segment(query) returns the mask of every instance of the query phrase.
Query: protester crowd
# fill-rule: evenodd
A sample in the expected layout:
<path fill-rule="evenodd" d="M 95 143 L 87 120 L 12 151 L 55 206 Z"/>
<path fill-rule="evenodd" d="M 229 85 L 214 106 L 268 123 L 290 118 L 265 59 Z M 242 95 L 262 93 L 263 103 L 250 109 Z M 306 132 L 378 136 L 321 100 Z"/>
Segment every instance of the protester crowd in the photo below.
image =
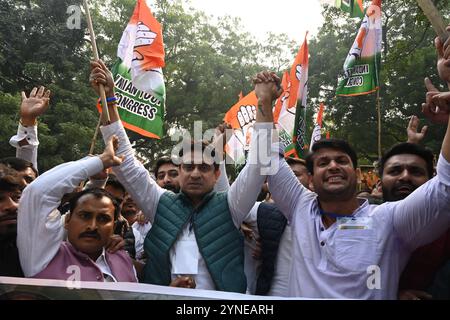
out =
<path fill-rule="evenodd" d="M 106 147 L 103 153 L 60 165 L 40 175 L 37 167 L 38 145 L 37 119 L 47 110 L 51 93 L 43 87 L 34 88 L 28 96 L 23 92 L 17 133 L 9 142 L 16 150 L 16 158 L 0 159 L 0 276 L 67 280 L 76 272 L 82 281 L 130 282 L 281 297 L 373 299 L 450 299 L 450 129 L 449 125 L 450 91 L 440 93 L 427 78 L 422 113 L 436 125 L 448 125 L 436 167 L 433 153 L 422 144 L 427 128 L 419 130 L 419 118 L 412 117 L 407 129 L 408 141 L 392 146 L 378 162 L 379 180 L 372 184 L 370 190 L 362 190 L 358 185 L 358 158 L 354 149 L 345 140 L 325 139 L 316 142 L 305 159 L 285 158 L 284 151 L 274 137 L 272 105 L 280 95 L 280 80 L 274 72 L 260 72 L 253 80 L 258 101 L 258 109 L 247 163 L 233 183 L 229 184 L 222 151 L 226 142 L 223 125 L 212 142 L 194 141 L 179 154 L 179 163 L 170 157 L 158 158 L 153 172 L 149 172 L 136 157 L 118 113 L 112 75 L 101 60 L 91 63 L 90 83 L 98 95 L 100 84 L 105 87 L 110 121 L 100 127 Z M 444 43 L 437 39 L 437 73 L 450 89 L 450 38 Z"/>

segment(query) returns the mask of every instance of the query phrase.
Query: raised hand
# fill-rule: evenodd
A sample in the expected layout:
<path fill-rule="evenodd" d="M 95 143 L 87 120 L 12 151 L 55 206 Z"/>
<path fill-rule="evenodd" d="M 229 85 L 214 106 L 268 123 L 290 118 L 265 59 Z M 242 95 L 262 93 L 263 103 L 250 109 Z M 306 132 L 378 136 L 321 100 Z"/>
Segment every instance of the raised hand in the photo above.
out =
<path fill-rule="evenodd" d="M 407 129 L 407 134 L 408 138 L 407 142 L 409 143 L 418 144 L 423 140 L 426 134 L 428 127 L 429 126 L 425 126 L 420 130 L 422 131 L 418 132 L 419 124 L 419 118 L 416 116 L 412 116 L 409 122 Z"/>
<path fill-rule="evenodd" d="M 91 71 L 89 81 L 91 85 L 97 94 L 100 97 L 99 83 L 103 85 L 105 89 L 106 97 L 110 97 L 114 96 L 114 81 L 111 73 L 101 59 L 96 61 L 91 61 L 90 66 L 91 64 Z"/>
<path fill-rule="evenodd" d="M 438 57 L 437 68 L 439 75 L 442 80 L 446 82 L 450 90 L 450 36 L 443 44 L 439 37 L 435 38 L 435 45 L 437 52 Z M 446 29 L 450 32 L 450 24 Z"/>
<path fill-rule="evenodd" d="M 428 91 L 426 95 L 426 102 L 422 104 L 422 111 L 425 117 L 426 117 L 431 121 L 438 124 L 447 124 L 449 119 L 450 99 L 450 93 L 448 92 L 441 93 L 431 82 L 429 78 L 425 78 L 425 85 Z"/>
<path fill-rule="evenodd" d="M 22 92 L 22 100 L 20 108 L 20 113 L 21 123 L 26 126 L 32 126 L 36 124 L 36 119 L 40 116 L 48 109 L 50 98 L 50 90 L 45 90 L 45 87 L 41 86 L 40 85 L 39 89 L 35 86 L 30 93 L 29 97 L 26 96 L 25 92 Z"/>
<path fill-rule="evenodd" d="M 105 169 L 109 168 L 113 166 L 117 166 L 121 164 L 123 160 L 123 156 L 119 157 L 115 155 L 115 153 L 118 147 L 118 144 L 119 140 L 117 136 L 113 136 L 107 143 L 103 153 L 99 156 L 103 163 L 104 169 Z"/>
<path fill-rule="evenodd" d="M 272 72 L 265 71 L 257 74 L 253 81 L 254 86 L 255 84 L 255 92 L 257 97 L 259 101 L 268 102 L 270 103 L 278 98 L 281 94 L 283 90 L 280 85 L 281 84 L 281 80 L 276 74 Z"/>

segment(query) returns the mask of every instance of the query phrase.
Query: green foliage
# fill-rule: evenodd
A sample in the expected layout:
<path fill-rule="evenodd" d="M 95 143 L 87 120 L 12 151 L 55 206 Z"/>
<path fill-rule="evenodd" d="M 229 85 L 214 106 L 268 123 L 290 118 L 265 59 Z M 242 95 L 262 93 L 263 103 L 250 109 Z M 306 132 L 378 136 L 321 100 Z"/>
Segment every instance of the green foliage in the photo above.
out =
<path fill-rule="evenodd" d="M 82 0 L 1 0 L 0 5 L 0 146 L 1 157 L 14 155 L 15 151 L 7 142 L 16 129 L 21 90 L 28 92 L 36 85 L 48 86 L 52 92 L 50 109 L 39 121 L 39 166 L 42 172 L 60 163 L 78 159 L 87 154 L 98 118 L 95 108 L 96 98 L 88 83 L 89 64 L 92 54 L 84 19 L 81 30 L 69 30 L 66 25 L 68 15 L 66 11 L 69 5 L 81 5 Z M 160 141 L 145 139 L 129 131 L 130 139 L 143 159 L 151 162 L 160 155 L 168 152 L 175 143 L 169 140 L 174 128 L 192 129 L 193 121 L 202 120 L 204 130 L 214 127 L 221 122 L 225 113 L 236 102 L 239 91 L 246 93 L 252 91 L 251 78 L 261 70 L 272 69 L 281 75 L 290 65 L 301 43 L 295 43 L 286 35 L 269 34 L 266 41 L 259 43 L 248 33 L 243 32 L 240 19 L 224 16 L 214 20 L 203 13 L 193 9 L 184 1 L 156 0 L 152 10 L 162 25 L 166 52 L 166 66 L 164 70 L 167 92 L 165 127 L 168 134 Z M 436 57 L 432 43 L 433 31 L 414 1 L 391 0 L 383 3 L 383 57 L 381 75 L 381 96 L 383 127 L 383 148 L 406 139 L 405 128 L 411 114 L 420 114 L 420 105 L 424 98 L 423 78 L 430 75 L 437 84 L 436 69 Z M 320 102 L 326 102 L 325 125 L 333 136 L 348 139 L 370 164 L 377 156 L 377 118 L 374 95 L 350 98 L 334 98 L 338 75 L 361 22 L 357 19 L 350 19 L 341 11 L 328 6 L 324 11 L 325 22 L 316 38 L 310 39 L 309 104 L 307 119 L 311 119 Z M 135 0 L 91 0 L 90 4 L 100 55 L 109 65 L 115 61 L 117 46 L 134 8 Z M 426 142 L 435 152 L 439 150 L 443 129 L 431 126 Z M 435 1 L 448 19 L 450 0 Z M 98 139 L 95 151 L 101 151 L 103 143 Z M 313 121 L 308 121 L 308 140 Z"/>
<path fill-rule="evenodd" d="M 424 77 L 429 76 L 437 83 L 439 82 L 436 76 L 436 55 L 433 43 L 434 33 L 415 1 L 392 0 L 383 2 L 383 52 L 380 76 L 381 90 L 380 90 L 382 121 L 382 148 L 386 149 L 396 142 L 406 141 L 406 127 L 411 115 L 421 115 L 421 104 L 424 100 L 426 91 L 423 82 Z M 325 119 L 326 127 L 330 129 L 332 136 L 347 139 L 355 148 L 364 162 L 372 163 L 377 157 L 377 127 L 376 94 L 357 97 L 335 97 L 336 81 L 337 75 L 342 69 L 343 63 L 354 40 L 360 24 L 360 19 L 349 19 L 345 13 L 333 7 L 326 7 L 323 13 L 325 21 L 317 37 L 310 42 L 310 68 L 309 73 L 310 97 L 317 97 L 326 104 Z M 424 143 L 438 153 L 443 135 L 443 129 L 432 125 Z M 449 0 L 435 1 L 448 20 L 450 12 Z M 423 118 L 422 125 L 428 124 Z"/>

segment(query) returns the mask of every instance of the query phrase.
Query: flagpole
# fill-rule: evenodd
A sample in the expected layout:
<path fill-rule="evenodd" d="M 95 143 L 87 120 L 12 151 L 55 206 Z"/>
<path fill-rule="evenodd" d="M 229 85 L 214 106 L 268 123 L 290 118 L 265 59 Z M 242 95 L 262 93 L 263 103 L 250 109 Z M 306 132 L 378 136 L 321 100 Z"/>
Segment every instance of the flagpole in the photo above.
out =
<path fill-rule="evenodd" d="M 97 139 L 98 134 L 102 119 L 102 117 L 100 114 L 93 138 L 91 142 L 91 144 L 88 155 L 93 155 L 96 141 Z M 80 188 L 83 189 L 85 185 L 85 181 L 81 181 L 79 185 Z"/>
<path fill-rule="evenodd" d="M 377 93 L 377 105 L 378 123 L 378 159 L 381 159 L 382 154 L 381 141 L 381 102 L 380 95 L 380 91 L 378 88 Z"/>
<path fill-rule="evenodd" d="M 97 138 L 99 130 L 102 121 L 102 117 L 101 114 L 98 120 L 97 124 L 92 141 L 91 140 L 91 145 L 89 150 L 89 154 L 92 155 L 94 151 L 95 145 Z"/>
<path fill-rule="evenodd" d="M 86 12 L 86 17 L 90 36 L 93 52 L 95 60 L 99 60 L 98 50 L 97 47 L 96 40 L 91 17 L 89 7 L 87 0 L 83 0 L 84 7 Z M 105 90 L 103 84 L 99 84 L 100 97 L 102 102 L 102 112 L 100 116 L 105 121 L 102 121 L 106 124 L 110 123 L 110 118 L 107 105 Z M 97 139 L 96 135 L 98 134 L 98 127 L 95 132 L 97 132 L 93 139 Z"/>

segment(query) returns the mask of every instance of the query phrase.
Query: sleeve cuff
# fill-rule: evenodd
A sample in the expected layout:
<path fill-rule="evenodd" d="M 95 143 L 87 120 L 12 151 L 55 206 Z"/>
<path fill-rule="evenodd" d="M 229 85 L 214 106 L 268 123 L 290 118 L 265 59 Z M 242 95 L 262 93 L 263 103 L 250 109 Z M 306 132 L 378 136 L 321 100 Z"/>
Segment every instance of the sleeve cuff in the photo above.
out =
<path fill-rule="evenodd" d="M 101 126 L 101 128 L 100 129 L 104 138 L 105 142 L 109 140 L 109 139 L 112 135 L 117 134 L 118 131 L 123 130 L 124 130 L 124 128 L 121 122 L 122 121 L 118 121 L 106 126 Z"/>
<path fill-rule="evenodd" d="M 28 143 L 28 145 L 34 146 L 38 146 L 39 142 L 37 136 L 37 126 L 32 126 L 26 127 L 19 123 L 17 134 L 10 139 L 10 145 L 16 148 L 21 148 L 19 144 L 21 140 L 22 142 L 25 138 L 26 139 Z M 23 146 L 22 147 L 27 147 L 25 146 L 27 145 Z"/>
<path fill-rule="evenodd" d="M 88 175 L 88 177 L 92 176 L 98 173 L 103 170 L 103 164 L 101 160 L 98 156 L 94 157 L 91 157 L 83 161 L 85 162 L 84 165 L 87 171 Z"/>
<path fill-rule="evenodd" d="M 123 155 L 133 153 L 132 147 L 121 121 L 117 121 L 107 126 L 101 126 L 101 130 L 105 144 L 106 144 L 113 135 L 116 135 L 119 139 L 119 145 L 118 149 L 116 153 L 118 155 Z"/>

